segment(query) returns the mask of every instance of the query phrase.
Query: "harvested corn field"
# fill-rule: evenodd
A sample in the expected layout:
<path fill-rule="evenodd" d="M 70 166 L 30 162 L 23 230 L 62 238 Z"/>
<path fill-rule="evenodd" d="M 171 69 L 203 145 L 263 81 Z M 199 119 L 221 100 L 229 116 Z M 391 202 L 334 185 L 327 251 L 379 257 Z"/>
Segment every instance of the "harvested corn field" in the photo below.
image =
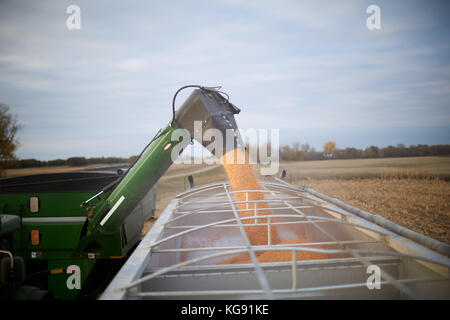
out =
<path fill-rule="evenodd" d="M 446 243 L 450 243 L 450 182 L 438 179 L 396 179 L 318 179 L 296 180 L 291 183 L 295 185 L 305 185 L 319 192 L 339 199 L 349 204 L 372 213 L 378 214 L 394 222 L 410 229 Z"/>
<path fill-rule="evenodd" d="M 288 171 L 287 181 L 290 182 L 297 180 L 310 178 L 315 179 L 350 179 L 359 178 L 363 179 L 394 178 L 403 178 L 424 179 L 439 178 L 445 180 L 450 180 L 450 157 L 415 157 L 393 158 L 357 159 L 350 159 L 310 161 L 297 161 L 281 162 L 280 167 Z"/>

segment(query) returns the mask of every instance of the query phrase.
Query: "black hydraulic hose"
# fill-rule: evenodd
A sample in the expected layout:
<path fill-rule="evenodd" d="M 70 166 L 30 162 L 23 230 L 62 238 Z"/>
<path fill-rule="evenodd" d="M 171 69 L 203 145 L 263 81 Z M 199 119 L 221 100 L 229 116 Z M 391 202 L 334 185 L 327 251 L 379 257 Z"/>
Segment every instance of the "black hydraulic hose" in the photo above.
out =
<path fill-rule="evenodd" d="M 187 85 L 178 89 L 174 95 L 172 105 L 172 110 L 173 116 L 172 121 L 175 122 L 175 101 L 177 96 L 179 92 L 187 88 L 198 88 L 202 90 L 207 90 L 216 91 L 220 89 L 221 87 L 222 86 L 210 87 L 206 87 L 198 85 Z"/>

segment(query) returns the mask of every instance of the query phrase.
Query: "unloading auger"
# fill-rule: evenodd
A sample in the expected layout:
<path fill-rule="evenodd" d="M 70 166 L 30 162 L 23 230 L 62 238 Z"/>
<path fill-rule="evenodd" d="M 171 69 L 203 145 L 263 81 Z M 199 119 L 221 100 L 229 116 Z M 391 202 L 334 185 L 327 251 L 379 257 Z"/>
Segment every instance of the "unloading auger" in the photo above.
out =
<path fill-rule="evenodd" d="M 240 136 L 236 133 L 233 137 L 232 143 L 226 143 L 227 129 L 231 129 L 237 133 L 237 126 L 233 115 L 239 113 L 240 109 L 230 103 L 228 95 L 219 91 L 219 87 L 206 87 L 190 85 L 180 88 L 175 94 L 173 100 L 173 117 L 166 127 L 160 130 L 143 151 L 135 162 L 122 178 L 86 201 L 81 205 L 87 209 L 87 219 L 81 234 L 79 245 L 75 251 L 75 256 L 78 257 L 100 252 L 102 256 L 114 256 L 114 247 L 110 242 L 110 236 L 120 232 L 125 220 L 145 195 L 157 182 L 174 161 L 172 154 L 173 149 L 177 147 L 181 152 L 187 144 L 178 146 L 183 140 L 174 139 L 174 132 L 179 129 L 185 129 L 191 137 L 197 139 L 205 148 L 210 142 L 198 138 L 198 130 L 216 129 L 222 133 L 223 141 L 223 154 L 240 143 Z M 192 87 L 196 88 L 188 97 L 181 107 L 175 111 L 175 101 L 177 95 L 181 90 Z M 220 157 L 216 152 L 212 150 L 213 155 Z M 226 99 L 222 94 L 227 95 Z"/>

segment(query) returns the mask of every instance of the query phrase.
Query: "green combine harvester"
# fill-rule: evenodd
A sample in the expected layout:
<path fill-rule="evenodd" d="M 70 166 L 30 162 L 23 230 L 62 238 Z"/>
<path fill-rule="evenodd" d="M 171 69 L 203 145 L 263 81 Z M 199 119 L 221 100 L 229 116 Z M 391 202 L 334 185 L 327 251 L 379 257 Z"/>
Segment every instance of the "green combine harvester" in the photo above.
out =
<path fill-rule="evenodd" d="M 141 240 L 141 232 L 144 222 L 154 215 L 157 181 L 173 163 L 172 150 L 176 147 L 182 151 L 191 140 L 186 143 L 183 139 L 173 139 L 172 134 L 178 129 L 184 129 L 195 138 L 194 121 L 201 121 L 201 130 L 213 128 L 221 131 L 225 140 L 227 129 L 237 130 L 234 115 L 241 111 L 232 104 L 215 87 L 185 86 L 178 90 L 173 99 L 173 117 L 167 126 L 158 132 L 131 167 L 124 174 L 122 169 L 105 171 L 98 170 L 27 176 L 0 180 L 0 273 L 0 299 L 94 299 L 99 296 Z M 180 91 L 190 87 L 196 88 L 179 109 L 175 112 L 175 98 Z M 238 135 L 234 135 L 233 143 L 225 149 L 233 148 L 238 143 Z M 203 141 L 198 141 L 206 147 Z"/>

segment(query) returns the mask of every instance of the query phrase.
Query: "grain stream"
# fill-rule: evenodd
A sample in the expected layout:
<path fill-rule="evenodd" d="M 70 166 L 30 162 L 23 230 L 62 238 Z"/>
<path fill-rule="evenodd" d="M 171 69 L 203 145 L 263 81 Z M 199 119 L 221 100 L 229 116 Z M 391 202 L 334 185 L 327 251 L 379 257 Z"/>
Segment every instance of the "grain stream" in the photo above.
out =
<path fill-rule="evenodd" d="M 237 203 L 237 208 L 240 209 L 239 213 L 240 217 L 267 216 L 273 214 L 269 206 L 265 199 L 263 192 L 236 192 L 246 190 L 263 190 L 257 179 L 252 166 L 249 162 L 248 154 L 242 149 L 237 148 L 224 155 L 221 160 L 224 166 L 230 181 L 234 197 L 237 202 L 250 201 L 258 201 L 247 203 Z M 268 226 L 249 226 L 249 224 L 262 223 L 267 223 L 267 218 L 262 219 L 254 219 L 242 220 L 242 224 L 249 240 L 252 245 L 268 245 Z M 291 251 L 265 251 L 257 254 L 258 262 L 266 262 L 289 261 L 293 258 Z M 291 239 L 287 241 L 281 241 L 279 235 L 275 226 L 271 226 L 271 244 L 280 244 L 305 243 L 310 242 L 305 239 Z M 226 264 L 238 264 L 251 262 L 247 253 L 244 253 L 222 262 Z M 323 259 L 327 256 L 318 253 L 304 252 L 297 253 L 297 260 Z"/>

